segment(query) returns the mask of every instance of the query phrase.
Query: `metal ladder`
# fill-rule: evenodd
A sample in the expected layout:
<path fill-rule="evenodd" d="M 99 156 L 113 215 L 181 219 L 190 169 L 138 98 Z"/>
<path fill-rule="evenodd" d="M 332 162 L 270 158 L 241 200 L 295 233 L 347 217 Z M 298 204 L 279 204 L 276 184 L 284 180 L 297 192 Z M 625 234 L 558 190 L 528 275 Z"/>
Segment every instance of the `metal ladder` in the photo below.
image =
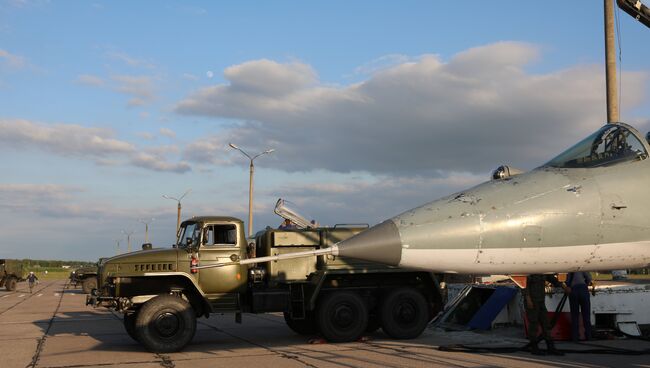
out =
<path fill-rule="evenodd" d="M 302 320 L 306 318 L 305 304 L 305 300 L 304 283 L 289 283 L 289 298 L 290 296 L 289 312 L 292 319 L 297 320 Z"/>

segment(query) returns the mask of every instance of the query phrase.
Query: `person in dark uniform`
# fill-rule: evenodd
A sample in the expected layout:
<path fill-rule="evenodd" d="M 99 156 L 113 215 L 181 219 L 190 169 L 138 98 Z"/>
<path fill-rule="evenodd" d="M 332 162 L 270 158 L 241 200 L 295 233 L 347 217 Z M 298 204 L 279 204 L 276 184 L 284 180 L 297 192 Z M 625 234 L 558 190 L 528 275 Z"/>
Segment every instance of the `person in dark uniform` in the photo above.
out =
<path fill-rule="evenodd" d="M 526 312 L 528 319 L 528 336 L 530 343 L 531 353 L 535 355 L 545 355 L 545 353 L 538 348 L 538 330 L 540 325 L 542 332 L 541 338 L 546 341 L 548 354 L 557 355 L 563 355 L 563 353 L 557 350 L 550 336 L 550 328 L 547 309 L 545 303 L 545 281 L 550 283 L 556 287 L 562 287 L 566 293 L 570 293 L 570 289 L 559 281 L 554 275 L 532 274 L 527 277 L 527 281 L 526 288 L 524 292 L 525 296 Z"/>
<path fill-rule="evenodd" d="M 38 280 L 38 277 L 33 273 L 35 272 L 30 272 L 27 278 L 27 279 L 29 286 L 30 293 L 34 292 L 33 291 L 33 288 L 35 284 Z"/>
<path fill-rule="evenodd" d="M 580 314 L 582 314 L 583 323 L 585 335 L 585 340 L 589 340 L 591 337 L 591 326 L 590 315 L 591 311 L 590 302 L 590 296 L 588 287 L 594 283 L 589 272 L 572 272 L 567 275 L 566 284 L 569 286 L 571 291 L 569 297 L 571 316 L 571 331 L 572 339 L 575 343 L 580 339 L 579 328 L 579 322 Z"/>

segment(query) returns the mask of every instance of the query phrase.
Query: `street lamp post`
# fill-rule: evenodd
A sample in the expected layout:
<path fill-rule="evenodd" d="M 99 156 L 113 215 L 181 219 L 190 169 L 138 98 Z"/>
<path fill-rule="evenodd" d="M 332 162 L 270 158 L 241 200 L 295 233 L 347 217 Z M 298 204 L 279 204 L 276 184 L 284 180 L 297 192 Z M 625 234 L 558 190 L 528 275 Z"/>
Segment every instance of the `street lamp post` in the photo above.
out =
<path fill-rule="evenodd" d="M 142 219 L 137 220 L 141 223 L 145 224 L 145 236 L 144 243 L 149 243 L 148 236 L 148 230 L 149 224 L 155 220 L 154 218 L 149 219 L 151 220 L 146 221 Z"/>
<path fill-rule="evenodd" d="M 121 239 L 117 239 L 115 240 L 116 242 L 116 255 L 119 255 L 120 253 L 120 245 Z"/>
<path fill-rule="evenodd" d="M 178 232 L 180 227 L 181 215 L 181 201 L 186 195 L 190 193 L 192 189 L 189 189 L 178 198 L 173 197 L 165 195 L 161 196 L 164 198 L 177 201 L 177 234 Z"/>
<path fill-rule="evenodd" d="M 130 253 L 131 251 L 131 245 L 130 238 L 134 233 L 134 231 L 132 230 L 128 231 L 122 230 L 122 233 L 127 236 L 127 253 Z"/>
<path fill-rule="evenodd" d="M 249 206 L 248 227 L 248 231 L 249 237 L 253 236 L 252 232 L 253 226 L 252 210 L 253 206 L 253 191 L 254 183 L 253 179 L 254 173 L 254 160 L 258 157 L 265 154 L 269 154 L 275 151 L 274 149 L 269 149 L 258 154 L 253 156 L 251 156 L 233 143 L 230 143 L 229 146 L 234 149 L 240 151 L 244 155 L 250 160 L 250 164 L 249 191 Z"/>

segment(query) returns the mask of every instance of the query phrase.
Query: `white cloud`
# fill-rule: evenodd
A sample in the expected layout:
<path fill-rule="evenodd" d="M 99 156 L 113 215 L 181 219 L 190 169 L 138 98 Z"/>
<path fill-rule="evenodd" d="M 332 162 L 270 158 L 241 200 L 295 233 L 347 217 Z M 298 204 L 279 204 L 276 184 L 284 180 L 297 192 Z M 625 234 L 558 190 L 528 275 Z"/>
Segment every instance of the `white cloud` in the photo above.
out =
<path fill-rule="evenodd" d="M 80 84 L 83 84 L 92 86 L 99 87 L 104 85 L 104 81 L 102 78 L 92 75 L 84 74 L 77 76 L 76 82 Z"/>
<path fill-rule="evenodd" d="M 198 78 L 196 75 L 189 73 L 183 73 L 182 76 L 185 79 L 195 81 L 199 80 L 199 76 Z"/>
<path fill-rule="evenodd" d="M 91 128 L 73 124 L 59 124 L 51 125 L 41 124 L 25 120 L 12 120 L 0 119 L 0 142 L 6 147 L 12 147 L 23 150 L 26 146 L 47 150 L 61 155 L 87 157 L 85 156 L 104 157 L 115 154 L 127 154 L 134 151 L 135 147 L 130 143 L 113 138 L 113 134 L 110 130 L 101 128 Z"/>
<path fill-rule="evenodd" d="M 132 165 L 156 171 L 166 171 L 178 173 L 183 173 L 191 170 L 191 166 L 186 162 L 170 162 L 165 156 L 172 155 L 178 155 L 179 151 L 178 147 L 172 145 L 149 148 L 146 152 L 141 152 L 131 143 L 114 138 L 112 131 L 108 129 L 87 127 L 73 124 L 58 124 L 50 125 L 32 122 L 27 120 L 14 120 L 0 119 L 0 148 L 4 149 L 11 148 L 23 151 L 27 148 L 49 151 L 62 156 L 70 156 L 85 159 L 91 159 L 97 164 L 103 166 L 115 166 L 119 164 L 121 159 L 126 158 Z"/>
<path fill-rule="evenodd" d="M 14 68 L 22 68 L 27 66 L 27 62 L 25 58 L 21 56 L 14 54 L 0 48 L 0 62 L 1 62 L 9 67 Z"/>
<path fill-rule="evenodd" d="M 526 168 L 541 164 L 604 123 L 604 83 L 601 66 L 580 66 L 539 74 L 527 73 L 525 66 L 540 57 L 537 46 L 516 42 L 503 42 L 465 50 L 445 62 L 436 56 L 426 55 L 376 72 L 363 82 L 341 87 L 333 87 L 318 81 L 315 71 L 308 65 L 295 62 L 283 64 L 267 60 L 251 61 L 225 69 L 227 83 L 199 89 L 178 103 L 174 110 L 180 114 L 239 119 L 241 123 L 216 135 L 193 143 L 207 152 L 189 152 L 185 158 L 198 161 L 210 159 L 227 163 L 223 158 L 214 158 L 223 152 L 222 146 L 230 141 L 247 143 L 253 150 L 274 147 L 285 159 L 268 161 L 266 166 L 288 171 L 306 171 L 322 169 L 338 172 L 365 171 L 380 174 L 438 175 L 438 171 L 457 171 L 486 172 L 503 162 Z M 625 103 L 630 107 L 643 101 L 648 72 L 624 72 Z"/>
<path fill-rule="evenodd" d="M 372 224 L 376 223 L 414 207 L 445 195 L 470 187 L 487 180 L 487 174 L 479 175 L 461 172 L 448 172 L 434 178 L 418 177 L 390 177 L 386 176 L 372 177 L 348 178 L 342 181 L 330 182 L 320 182 L 305 184 L 287 184 L 271 190 L 263 190 L 258 194 L 272 198 L 285 198 L 296 204 L 298 212 L 312 217 L 322 224 L 328 224 L 332 225 L 343 222 L 368 222 Z"/>
<path fill-rule="evenodd" d="M 147 132 L 139 132 L 135 134 L 140 138 L 150 141 L 155 139 L 155 135 L 153 133 Z"/>
<path fill-rule="evenodd" d="M 191 171 L 191 166 L 186 162 L 181 161 L 181 162 L 174 163 L 166 161 L 163 156 L 155 153 L 140 152 L 134 155 L 131 159 L 131 163 L 135 166 L 155 171 L 181 173 Z"/>
<path fill-rule="evenodd" d="M 155 90 L 152 77 L 148 76 L 115 75 L 110 78 L 116 83 L 115 89 L 119 92 L 131 96 L 131 98 L 128 102 L 128 106 L 143 106 L 152 100 L 155 95 Z"/>
<path fill-rule="evenodd" d="M 113 51 L 107 52 L 107 56 L 113 59 L 118 60 L 132 67 L 140 68 L 139 67 L 147 68 L 151 69 L 157 66 L 152 62 L 147 60 L 136 58 L 127 54 L 123 52 Z"/>
<path fill-rule="evenodd" d="M 392 54 L 388 55 L 382 56 L 360 66 L 355 69 L 355 74 L 372 74 L 385 69 L 401 64 L 411 61 L 411 58 L 406 55 L 396 54 Z"/>
<path fill-rule="evenodd" d="M 226 158 L 228 154 L 227 144 L 217 137 L 210 137 L 199 139 L 187 145 L 184 150 L 183 155 L 184 159 L 204 165 L 217 165 L 228 164 L 230 161 Z"/>
<path fill-rule="evenodd" d="M 176 133 L 172 130 L 168 128 L 166 128 L 162 127 L 164 128 L 160 128 L 159 133 L 163 136 L 170 138 L 176 138 Z"/>

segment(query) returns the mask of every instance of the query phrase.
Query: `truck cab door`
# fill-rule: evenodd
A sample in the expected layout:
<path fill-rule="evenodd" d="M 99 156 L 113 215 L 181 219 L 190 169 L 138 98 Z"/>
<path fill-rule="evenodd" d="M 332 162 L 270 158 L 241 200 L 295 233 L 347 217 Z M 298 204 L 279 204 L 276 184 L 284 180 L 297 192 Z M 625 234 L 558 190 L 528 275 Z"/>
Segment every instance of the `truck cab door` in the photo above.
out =
<path fill-rule="evenodd" d="M 233 265 L 229 266 L 200 269 L 198 273 L 198 281 L 202 289 L 215 311 L 230 311 L 239 309 L 239 294 L 245 291 L 247 284 L 247 266 Z M 239 260 L 246 257 L 246 239 L 240 239 L 241 232 L 239 228 L 240 224 L 229 222 L 207 223 L 203 228 L 203 232 L 198 254 L 199 264 L 203 266 Z"/>

